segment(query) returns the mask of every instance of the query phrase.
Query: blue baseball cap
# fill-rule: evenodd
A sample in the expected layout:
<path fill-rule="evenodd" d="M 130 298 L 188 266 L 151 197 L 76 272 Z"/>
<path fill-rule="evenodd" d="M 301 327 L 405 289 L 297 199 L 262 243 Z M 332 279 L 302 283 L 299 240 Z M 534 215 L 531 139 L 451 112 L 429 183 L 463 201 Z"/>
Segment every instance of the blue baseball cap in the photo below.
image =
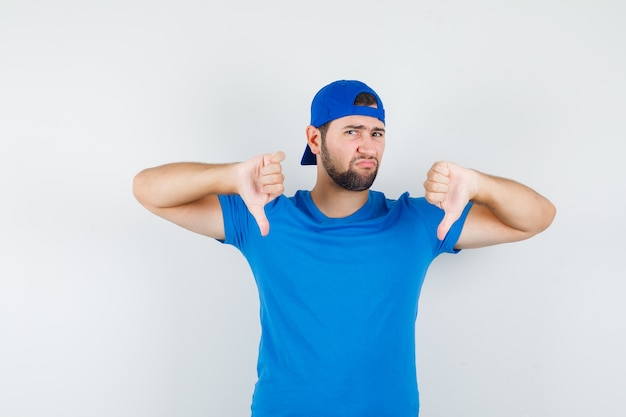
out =
<path fill-rule="evenodd" d="M 331 83 L 322 88 L 314 97 L 311 106 L 311 125 L 317 128 L 329 122 L 342 117 L 354 115 L 361 115 L 375 117 L 385 123 L 385 113 L 382 101 L 376 92 L 364 83 L 356 80 L 340 80 Z M 354 105 L 356 97 L 362 93 L 367 93 L 371 94 L 376 98 L 377 104 L 377 108 L 360 105 Z M 311 151 L 309 146 L 307 145 L 301 161 L 301 165 L 316 165 L 316 157 Z"/>

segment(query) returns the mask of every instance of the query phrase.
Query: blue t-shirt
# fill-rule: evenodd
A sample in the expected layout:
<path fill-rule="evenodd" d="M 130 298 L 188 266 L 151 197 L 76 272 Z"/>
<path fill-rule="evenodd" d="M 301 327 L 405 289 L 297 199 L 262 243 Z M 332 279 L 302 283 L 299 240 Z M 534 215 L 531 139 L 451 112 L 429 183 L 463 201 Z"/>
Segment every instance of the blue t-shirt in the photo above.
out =
<path fill-rule="evenodd" d="M 252 417 L 416 417 L 419 407 L 415 365 L 415 323 L 419 295 L 426 271 L 434 258 L 444 252 L 453 252 L 469 209 L 470 203 L 443 241 L 437 240 L 436 231 L 444 212 L 421 198 L 411 198 L 406 192 L 397 200 L 388 199 L 380 192 L 370 191 L 367 203 L 355 213 L 345 218 L 328 218 L 315 206 L 308 191 L 299 191 L 292 197 L 280 196 L 264 207 L 271 227 L 269 236 L 262 237 L 255 221 L 238 195 L 220 196 L 224 218 L 225 242 L 238 248 L 249 262 L 258 288 L 260 303 L 261 336 L 257 369 L 258 377 L 252 403 Z"/>

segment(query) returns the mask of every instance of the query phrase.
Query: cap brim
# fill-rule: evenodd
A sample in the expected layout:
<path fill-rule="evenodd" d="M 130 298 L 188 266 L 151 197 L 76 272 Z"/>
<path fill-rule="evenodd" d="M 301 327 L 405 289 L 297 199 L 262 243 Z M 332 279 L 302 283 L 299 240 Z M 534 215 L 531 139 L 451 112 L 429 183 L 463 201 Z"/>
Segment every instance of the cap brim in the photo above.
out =
<path fill-rule="evenodd" d="M 309 146 L 307 144 L 305 151 L 301 160 L 301 165 L 316 165 L 317 163 L 316 155 L 312 153 Z"/>

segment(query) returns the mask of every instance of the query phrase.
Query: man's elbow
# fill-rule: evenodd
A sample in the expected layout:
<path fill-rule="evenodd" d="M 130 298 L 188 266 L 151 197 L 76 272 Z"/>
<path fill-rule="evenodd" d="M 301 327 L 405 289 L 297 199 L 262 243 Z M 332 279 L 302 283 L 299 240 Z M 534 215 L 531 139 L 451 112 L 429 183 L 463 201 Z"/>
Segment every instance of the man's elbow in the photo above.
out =
<path fill-rule="evenodd" d="M 546 199 L 543 203 L 537 220 L 532 230 L 529 230 L 531 236 L 538 234 L 546 230 L 553 222 L 556 215 L 557 210 L 555 205 Z"/>
<path fill-rule="evenodd" d="M 138 202 L 145 207 L 149 207 L 150 206 L 148 197 L 149 193 L 147 189 L 146 174 L 145 170 L 135 175 L 133 179 L 132 186 L 132 191 L 133 195 Z"/>

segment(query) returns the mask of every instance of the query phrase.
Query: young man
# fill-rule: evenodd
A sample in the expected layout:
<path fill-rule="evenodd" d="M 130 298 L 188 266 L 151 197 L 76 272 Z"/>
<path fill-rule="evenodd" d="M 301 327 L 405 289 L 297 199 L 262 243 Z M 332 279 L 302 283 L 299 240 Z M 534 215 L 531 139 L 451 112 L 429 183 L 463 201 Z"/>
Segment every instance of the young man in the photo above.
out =
<path fill-rule="evenodd" d="M 312 100 L 310 125 L 306 129 L 307 145 L 301 164 L 317 165 L 317 181 L 311 191 L 299 191 L 292 197 L 283 196 L 282 152 L 261 155 L 242 163 L 222 164 L 176 163 L 143 170 L 134 179 L 134 195 L 148 210 L 187 229 L 235 246 L 245 255 L 252 269 L 260 295 L 262 332 L 258 362 L 258 379 L 253 397 L 252 412 L 253 417 L 369 417 L 417 417 L 419 406 L 415 367 L 415 323 L 418 299 L 423 279 L 432 260 L 442 253 L 526 239 L 546 229 L 554 218 L 555 208 L 548 200 L 524 185 L 445 162 L 436 162 L 427 173 L 424 198 L 414 198 L 405 193 L 397 200 L 387 199 L 382 193 L 370 190 L 382 160 L 385 144 L 385 112 L 379 96 L 363 82 L 340 80 L 323 87 Z"/>

